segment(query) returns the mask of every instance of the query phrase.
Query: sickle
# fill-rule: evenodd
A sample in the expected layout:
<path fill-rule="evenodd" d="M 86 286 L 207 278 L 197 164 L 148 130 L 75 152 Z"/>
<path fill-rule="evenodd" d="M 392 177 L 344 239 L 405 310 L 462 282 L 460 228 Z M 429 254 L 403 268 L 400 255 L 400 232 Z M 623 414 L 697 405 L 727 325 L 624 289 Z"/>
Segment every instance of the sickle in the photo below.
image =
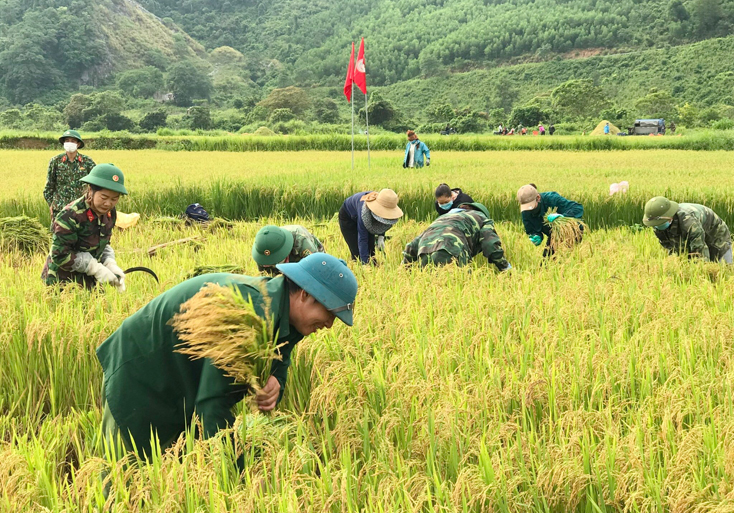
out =
<path fill-rule="evenodd" d="M 155 279 L 158 284 L 159 280 L 155 272 L 150 269 L 146 267 L 133 267 L 124 271 L 125 276 L 126 275 L 130 273 L 135 272 L 141 271 L 149 274 Z"/>

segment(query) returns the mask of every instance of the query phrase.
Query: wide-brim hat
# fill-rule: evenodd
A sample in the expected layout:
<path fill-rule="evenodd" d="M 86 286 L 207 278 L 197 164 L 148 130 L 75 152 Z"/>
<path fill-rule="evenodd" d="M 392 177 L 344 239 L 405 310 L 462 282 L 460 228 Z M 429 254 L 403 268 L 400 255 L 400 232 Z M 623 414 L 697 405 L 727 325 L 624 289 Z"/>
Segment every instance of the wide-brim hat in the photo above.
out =
<path fill-rule="evenodd" d="M 259 266 L 269 266 L 277 264 L 284 261 L 290 253 L 294 245 L 294 235 L 289 231 L 274 225 L 266 225 L 257 233 L 252 249 L 252 257 Z"/>
<path fill-rule="evenodd" d="M 348 267 L 345 261 L 324 253 L 313 253 L 297 263 L 287 263 L 275 265 L 277 269 L 289 279 L 295 283 L 348 326 L 353 326 L 353 313 L 355 300 L 358 288 L 357 280 L 353 273 Z"/>
<path fill-rule="evenodd" d="M 398 195 L 391 189 L 382 189 L 379 193 L 373 192 L 364 195 L 362 199 L 372 213 L 382 218 L 390 220 L 398 219 L 403 216 L 403 212 L 398 206 Z"/>
<path fill-rule="evenodd" d="M 60 138 L 59 136 L 59 142 L 63 145 L 65 139 L 69 137 L 75 138 L 78 142 L 78 149 L 82 149 L 85 144 L 81 137 L 80 133 L 75 130 L 66 130 Z"/>
<path fill-rule="evenodd" d="M 671 220 L 677 212 L 679 207 L 678 203 L 661 196 L 650 199 L 646 204 L 643 219 L 643 223 L 645 226 L 652 227 L 659 226 Z"/>
<path fill-rule="evenodd" d="M 124 185 L 124 176 L 121 170 L 112 164 L 107 163 L 105 164 L 99 164 L 93 167 L 91 171 L 85 176 L 80 179 L 81 182 L 93 185 L 125 195 L 129 194 Z"/>
<path fill-rule="evenodd" d="M 523 186 L 518 190 L 517 197 L 520 207 L 521 212 L 524 211 L 533 210 L 537 205 L 537 200 L 538 192 L 536 188 L 532 185 L 528 184 Z"/>
<path fill-rule="evenodd" d="M 487 208 L 482 204 L 477 202 L 474 202 L 470 203 L 463 203 L 457 206 L 460 208 L 464 205 L 470 206 L 484 214 L 488 219 L 492 219 L 491 218 L 490 214 Z"/>

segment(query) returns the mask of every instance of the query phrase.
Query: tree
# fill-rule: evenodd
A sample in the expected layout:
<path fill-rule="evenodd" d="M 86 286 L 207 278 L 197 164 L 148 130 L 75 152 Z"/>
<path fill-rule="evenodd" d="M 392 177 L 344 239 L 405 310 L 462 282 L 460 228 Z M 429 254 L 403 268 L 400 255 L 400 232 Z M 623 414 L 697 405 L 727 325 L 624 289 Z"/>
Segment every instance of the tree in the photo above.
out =
<path fill-rule="evenodd" d="M 181 61 L 171 66 L 167 75 L 167 84 L 170 91 L 173 95 L 175 104 L 181 106 L 190 106 L 194 99 L 209 99 L 212 89 L 212 81 L 208 73 L 199 63 L 192 61 Z"/>
<path fill-rule="evenodd" d="M 213 64 L 225 66 L 230 65 L 235 65 L 243 63 L 245 59 L 242 53 L 229 46 L 223 46 L 214 49 L 210 54 L 210 60 Z"/>
<path fill-rule="evenodd" d="M 155 132 L 159 128 L 166 126 L 167 117 L 167 113 L 163 110 L 157 110 L 159 111 L 150 112 L 146 113 L 139 123 L 141 129 L 147 132 Z"/>
<path fill-rule="evenodd" d="M 516 107 L 512 110 L 508 124 L 511 126 L 516 126 L 521 124 L 527 127 L 537 126 L 542 121 L 549 119 L 550 113 L 536 104 L 530 104 L 520 107 Z"/>
<path fill-rule="evenodd" d="M 273 110 L 269 118 L 270 121 L 274 123 L 280 123 L 289 121 L 295 119 L 295 115 L 290 109 L 286 108 L 282 108 Z"/>
<path fill-rule="evenodd" d="M 635 106 L 640 117 L 671 119 L 676 115 L 676 102 L 672 95 L 667 91 L 659 91 L 655 89 L 651 89 L 650 93 L 636 102 Z"/>
<path fill-rule="evenodd" d="M 701 38 L 703 38 L 715 35 L 720 21 L 723 17 L 723 13 L 720 0 L 696 0 L 693 6 L 693 17 L 695 21 L 696 31 Z"/>
<path fill-rule="evenodd" d="M 387 124 L 395 118 L 397 114 L 392 104 L 389 100 L 383 98 L 379 92 L 374 92 L 370 94 L 367 110 L 370 124 L 377 125 L 383 125 Z M 359 117 L 364 120 L 365 117 L 364 108 L 359 110 Z"/>
<path fill-rule="evenodd" d="M 561 115 L 569 119 L 587 119 L 595 117 L 610 104 L 606 98 L 603 91 L 600 87 L 594 85 L 592 79 L 581 79 L 579 80 L 571 80 L 557 87 L 551 94 L 551 98 L 554 109 Z"/>
<path fill-rule="evenodd" d="M 4 129 L 16 129 L 20 128 L 23 116 L 20 110 L 16 109 L 8 109 L 0 114 L 0 126 Z"/>
<path fill-rule="evenodd" d="M 198 102 L 187 110 L 187 116 L 189 124 L 192 129 L 200 129 L 207 130 L 211 128 L 212 124 L 211 114 L 209 106 L 207 102 L 202 101 Z"/>
<path fill-rule="evenodd" d="M 306 92 L 301 88 L 293 86 L 276 89 L 272 90 L 266 98 L 257 104 L 268 109 L 272 112 L 277 109 L 290 109 L 296 116 L 300 116 L 310 105 L 310 101 Z"/>
<path fill-rule="evenodd" d="M 427 112 L 430 121 L 438 123 L 444 123 L 448 122 L 456 117 L 456 112 L 450 104 L 446 103 L 440 104 L 435 104 L 429 107 L 428 114 Z"/>
<path fill-rule="evenodd" d="M 74 94 L 71 98 L 64 110 L 65 121 L 69 127 L 73 129 L 81 127 L 85 120 L 83 115 L 84 111 L 90 107 L 92 102 L 89 96 L 82 94 Z"/>
<path fill-rule="evenodd" d="M 690 14 L 686 8 L 683 4 L 681 0 L 672 0 L 669 5 L 668 10 L 668 14 L 671 20 L 679 22 L 686 21 L 690 18 Z"/>
<path fill-rule="evenodd" d="M 162 91 L 164 87 L 163 73 L 158 69 L 152 66 L 148 66 L 140 69 L 126 71 L 118 75 L 117 80 L 117 87 L 130 96 L 141 98 L 148 98 L 152 97 L 158 92 Z"/>
<path fill-rule="evenodd" d="M 317 120 L 322 123 L 336 124 L 340 122 L 340 118 L 337 103 L 333 100 L 329 98 L 322 99 L 319 99 L 314 102 L 314 113 Z"/>

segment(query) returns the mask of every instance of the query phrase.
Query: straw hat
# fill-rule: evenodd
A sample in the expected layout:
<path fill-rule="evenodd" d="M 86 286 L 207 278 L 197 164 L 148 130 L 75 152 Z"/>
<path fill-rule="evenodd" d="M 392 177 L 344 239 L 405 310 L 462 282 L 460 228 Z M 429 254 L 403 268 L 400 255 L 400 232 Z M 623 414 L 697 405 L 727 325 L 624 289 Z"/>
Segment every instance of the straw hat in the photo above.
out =
<path fill-rule="evenodd" d="M 398 206 L 398 195 L 391 189 L 382 189 L 379 193 L 375 192 L 371 192 L 364 195 L 360 200 L 365 202 L 370 211 L 377 216 L 386 219 L 397 219 L 403 216 L 403 212 Z"/>

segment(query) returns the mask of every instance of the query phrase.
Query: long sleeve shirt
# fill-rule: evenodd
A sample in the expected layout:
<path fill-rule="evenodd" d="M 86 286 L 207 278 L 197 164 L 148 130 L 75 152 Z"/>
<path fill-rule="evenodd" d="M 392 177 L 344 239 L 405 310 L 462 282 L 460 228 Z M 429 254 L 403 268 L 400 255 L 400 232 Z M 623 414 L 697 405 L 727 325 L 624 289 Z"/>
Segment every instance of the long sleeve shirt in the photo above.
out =
<path fill-rule="evenodd" d="M 358 241 L 359 257 L 361 262 L 365 264 L 369 263 L 371 257 L 369 249 L 369 238 L 375 236 L 370 234 L 363 221 L 361 213 L 364 204 L 361 200 L 362 197 L 372 191 L 367 191 L 355 194 L 346 199 L 344 203 L 347 212 L 352 220 L 356 221 L 357 227 Z"/>
<path fill-rule="evenodd" d="M 528 211 L 522 212 L 522 218 L 526 233 L 530 236 L 536 235 L 550 237 L 550 227 L 544 224 L 544 216 L 551 209 L 556 208 L 558 213 L 566 217 L 570 217 L 580 219 L 583 217 L 583 206 L 580 204 L 565 198 L 555 192 L 540 193 L 541 200 L 538 208 Z"/>

